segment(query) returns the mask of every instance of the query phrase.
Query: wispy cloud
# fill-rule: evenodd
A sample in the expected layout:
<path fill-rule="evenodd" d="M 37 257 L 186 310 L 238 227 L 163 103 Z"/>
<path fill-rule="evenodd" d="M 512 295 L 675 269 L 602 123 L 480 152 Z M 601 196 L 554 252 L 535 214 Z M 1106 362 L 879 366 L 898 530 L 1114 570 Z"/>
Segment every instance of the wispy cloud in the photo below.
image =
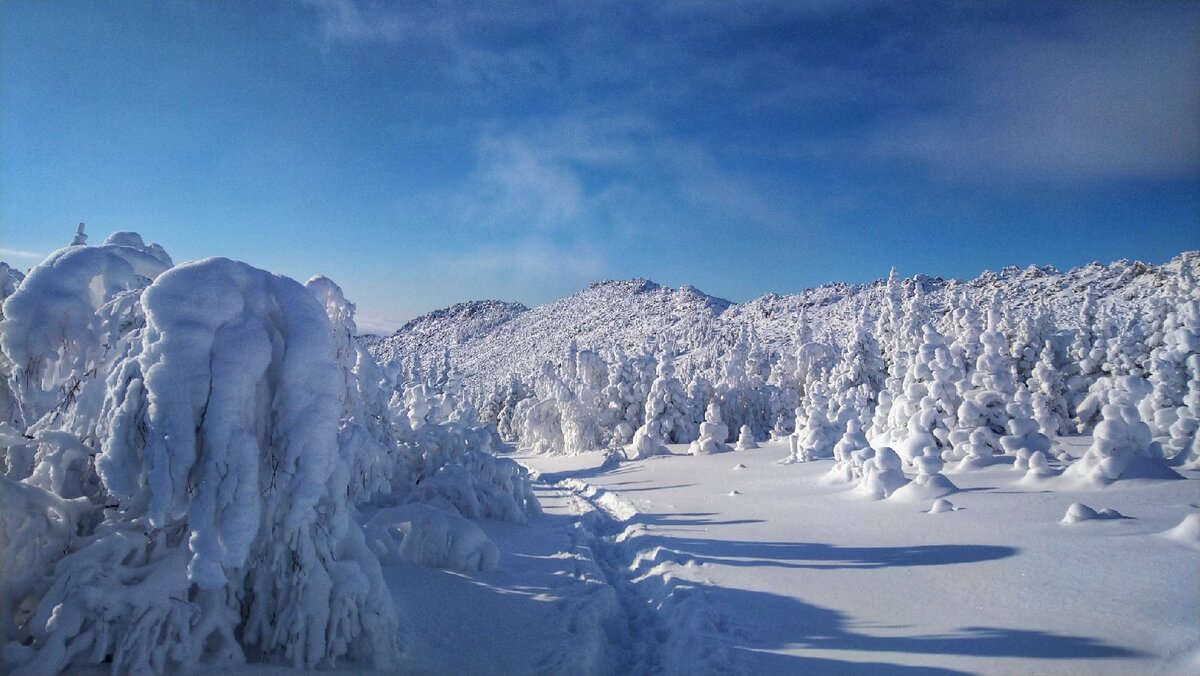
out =
<path fill-rule="evenodd" d="M 45 254 L 35 252 L 4 248 L 0 248 L 0 256 L 6 256 L 14 258 L 35 259 L 41 259 L 45 258 Z"/>
<path fill-rule="evenodd" d="M 322 38 L 328 43 L 364 41 L 379 41 L 393 43 L 399 42 L 412 35 L 413 25 L 402 12 L 390 10 L 384 7 L 365 5 L 354 0 L 303 0 L 303 3 L 316 11 Z"/>
<path fill-rule="evenodd" d="M 392 315 L 379 315 L 368 313 L 360 313 L 356 315 L 355 320 L 359 333 L 371 333 L 381 335 L 389 335 L 393 333 L 403 325 L 408 320 Z"/>
<path fill-rule="evenodd" d="M 1158 12 L 1093 12 L 1083 4 L 1057 33 L 1027 35 L 1012 27 L 992 27 L 967 43 L 956 35 L 943 48 L 962 57 L 958 66 L 938 82 L 940 90 L 958 95 L 951 105 L 927 114 L 898 116 L 876 126 L 863 147 L 881 156 L 905 157 L 925 161 L 942 170 L 970 178 L 1023 177 L 1033 180 L 1127 179 L 1152 180 L 1189 176 L 1200 170 L 1200 76 L 1200 21 L 1196 20 L 1197 6 L 1182 3 L 1177 7 L 1152 5 Z"/>

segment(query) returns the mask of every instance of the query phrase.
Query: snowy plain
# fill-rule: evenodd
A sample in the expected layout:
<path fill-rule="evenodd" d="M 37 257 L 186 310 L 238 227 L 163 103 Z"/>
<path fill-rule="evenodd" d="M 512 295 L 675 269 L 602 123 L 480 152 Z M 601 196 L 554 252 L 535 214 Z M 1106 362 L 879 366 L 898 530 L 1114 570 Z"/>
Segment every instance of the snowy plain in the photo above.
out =
<path fill-rule="evenodd" d="M 1128 481 L 1094 491 L 1027 485 L 1009 463 L 951 477 L 962 491 L 948 497 L 956 511 L 928 514 L 931 502 L 870 501 L 847 485 L 832 485 L 823 480 L 831 462 L 779 464 L 789 453 L 785 442 L 768 442 L 758 449 L 702 456 L 686 456 L 686 446 L 672 446 L 673 455 L 603 466 L 604 454 L 517 457 L 540 474 L 535 490 L 546 514 L 523 526 L 492 522 L 480 524 L 502 552 L 498 571 L 466 573 L 407 566 L 384 568 L 402 615 L 423 618 L 406 630 L 415 673 L 444 674 L 636 673 L 861 674 L 907 673 L 1186 674 L 1200 671 L 1200 549 L 1160 535 L 1200 508 L 1200 473 L 1189 471 L 1185 481 Z M 1128 518 L 1062 523 L 1073 502 L 1115 510 Z M 1087 448 L 1088 437 L 1067 437 L 1056 442 L 1077 456 Z"/>

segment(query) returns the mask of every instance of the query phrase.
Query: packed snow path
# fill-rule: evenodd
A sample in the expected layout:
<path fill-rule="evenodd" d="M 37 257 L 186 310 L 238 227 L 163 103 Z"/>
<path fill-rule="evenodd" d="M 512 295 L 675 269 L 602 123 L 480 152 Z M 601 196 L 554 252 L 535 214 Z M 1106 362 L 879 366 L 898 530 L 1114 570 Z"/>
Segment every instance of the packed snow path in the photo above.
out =
<path fill-rule="evenodd" d="M 1009 465 L 952 476 L 963 492 L 949 496 L 955 511 L 931 514 L 929 504 L 866 500 L 851 489 L 821 482 L 831 462 L 777 465 L 788 453 L 785 444 L 773 443 L 754 450 L 699 457 L 674 455 L 602 468 L 599 453 L 575 458 L 529 457 L 520 460 L 542 473 L 537 489 L 547 514 L 525 526 L 480 522 L 503 552 L 498 572 L 463 574 L 409 566 L 385 570 L 404 616 L 422 619 L 405 630 L 407 649 L 419 673 L 742 673 L 765 674 L 808 673 L 1197 673 L 1200 644 L 1200 551 L 1160 535 L 1200 508 L 1200 482 L 1192 471 L 1187 481 L 1140 482 L 1084 492 L 1025 486 Z M 1075 501 L 1131 517 L 1063 524 L 1063 516 Z"/>

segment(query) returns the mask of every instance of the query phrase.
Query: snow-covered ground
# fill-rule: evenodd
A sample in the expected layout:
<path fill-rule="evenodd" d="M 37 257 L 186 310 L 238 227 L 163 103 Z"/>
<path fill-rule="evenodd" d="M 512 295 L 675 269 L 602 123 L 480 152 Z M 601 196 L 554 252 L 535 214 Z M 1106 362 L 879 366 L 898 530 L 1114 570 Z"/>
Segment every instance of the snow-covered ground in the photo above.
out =
<path fill-rule="evenodd" d="M 161 247 L 125 231 L 91 247 L 81 226 L 72 242 L 24 276 L 0 272 L 0 671 L 13 674 L 278 672 L 288 669 L 431 674 L 671 674 L 936 672 L 1200 673 L 1200 268 L 1192 252 L 1157 270 L 1126 266 L 1132 280 L 1102 306 L 1093 284 L 1083 288 L 1073 328 L 1050 303 L 1023 313 L 997 289 L 988 303 L 942 288 L 944 306 L 925 302 L 925 282 L 888 277 L 878 314 L 862 304 L 851 328 L 830 344 L 811 339 L 845 329 L 832 315 L 793 323 L 795 351 L 770 350 L 751 324 L 724 348 L 715 329 L 687 333 L 697 350 L 685 358 L 672 340 L 648 340 L 632 354 L 534 340 L 540 371 L 530 384 L 516 376 L 476 402 L 449 354 L 422 366 L 416 355 L 382 364 L 356 340 L 355 308 L 335 282 L 319 275 L 303 283 L 222 257 L 176 265 Z M 611 313 L 608 326 L 717 306 L 686 289 L 689 305 Z M 527 334 L 554 335 L 550 314 Z M 643 300 L 674 295 L 644 283 Z M 1024 276 L 1028 296 L 1046 276 Z M 608 298 L 612 283 L 584 294 Z"/>
<path fill-rule="evenodd" d="M 1149 673 L 1196 673 L 1200 666 L 1200 553 L 1194 540 L 1190 545 L 1160 535 L 1200 508 L 1200 475 L 1187 471 L 1187 481 L 1124 481 L 1096 491 L 1028 486 L 1008 464 L 949 476 L 963 490 L 948 497 L 956 510 L 930 514 L 930 502 L 870 501 L 850 487 L 823 482 L 830 461 L 779 465 L 788 454 L 786 442 L 772 442 L 753 450 L 689 457 L 684 446 L 672 446 L 673 455 L 601 467 L 604 455 L 519 457 L 541 476 L 536 488 L 546 514 L 524 526 L 485 521 L 479 523 L 503 553 L 496 571 L 464 573 L 405 565 L 384 568 L 401 616 L 421 619 L 404 629 L 410 669 L 427 674 L 641 673 Z M 1062 523 L 1069 506 L 1076 502 L 1115 510 L 1128 518 Z M 1076 456 L 1086 448 L 1086 437 L 1060 440 Z"/>

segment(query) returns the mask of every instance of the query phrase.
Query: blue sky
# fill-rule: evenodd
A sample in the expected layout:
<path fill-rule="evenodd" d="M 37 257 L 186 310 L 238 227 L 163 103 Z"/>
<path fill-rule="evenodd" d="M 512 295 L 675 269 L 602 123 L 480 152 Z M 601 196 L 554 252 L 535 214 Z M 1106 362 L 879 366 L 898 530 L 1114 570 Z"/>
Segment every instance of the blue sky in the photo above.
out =
<path fill-rule="evenodd" d="M 179 261 L 221 254 L 302 279 L 321 272 L 338 281 L 359 306 L 363 329 L 391 328 L 424 311 L 475 297 L 543 303 L 603 278 L 646 277 L 738 300 L 835 281 L 869 282 L 896 265 L 902 273 L 968 277 L 1009 264 L 1070 266 L 1125 257 L 1161 262 L 1200 241 L 1200 2 L 891 3 L 863 1 L 466 3 L 462 2 L 7 2 L 0 4 L 0 257 L 23 268 L 69 240 L 75 222 L 86 220 L 96 242 L 112 230 L 133 229 L 164 246 Z"/>

